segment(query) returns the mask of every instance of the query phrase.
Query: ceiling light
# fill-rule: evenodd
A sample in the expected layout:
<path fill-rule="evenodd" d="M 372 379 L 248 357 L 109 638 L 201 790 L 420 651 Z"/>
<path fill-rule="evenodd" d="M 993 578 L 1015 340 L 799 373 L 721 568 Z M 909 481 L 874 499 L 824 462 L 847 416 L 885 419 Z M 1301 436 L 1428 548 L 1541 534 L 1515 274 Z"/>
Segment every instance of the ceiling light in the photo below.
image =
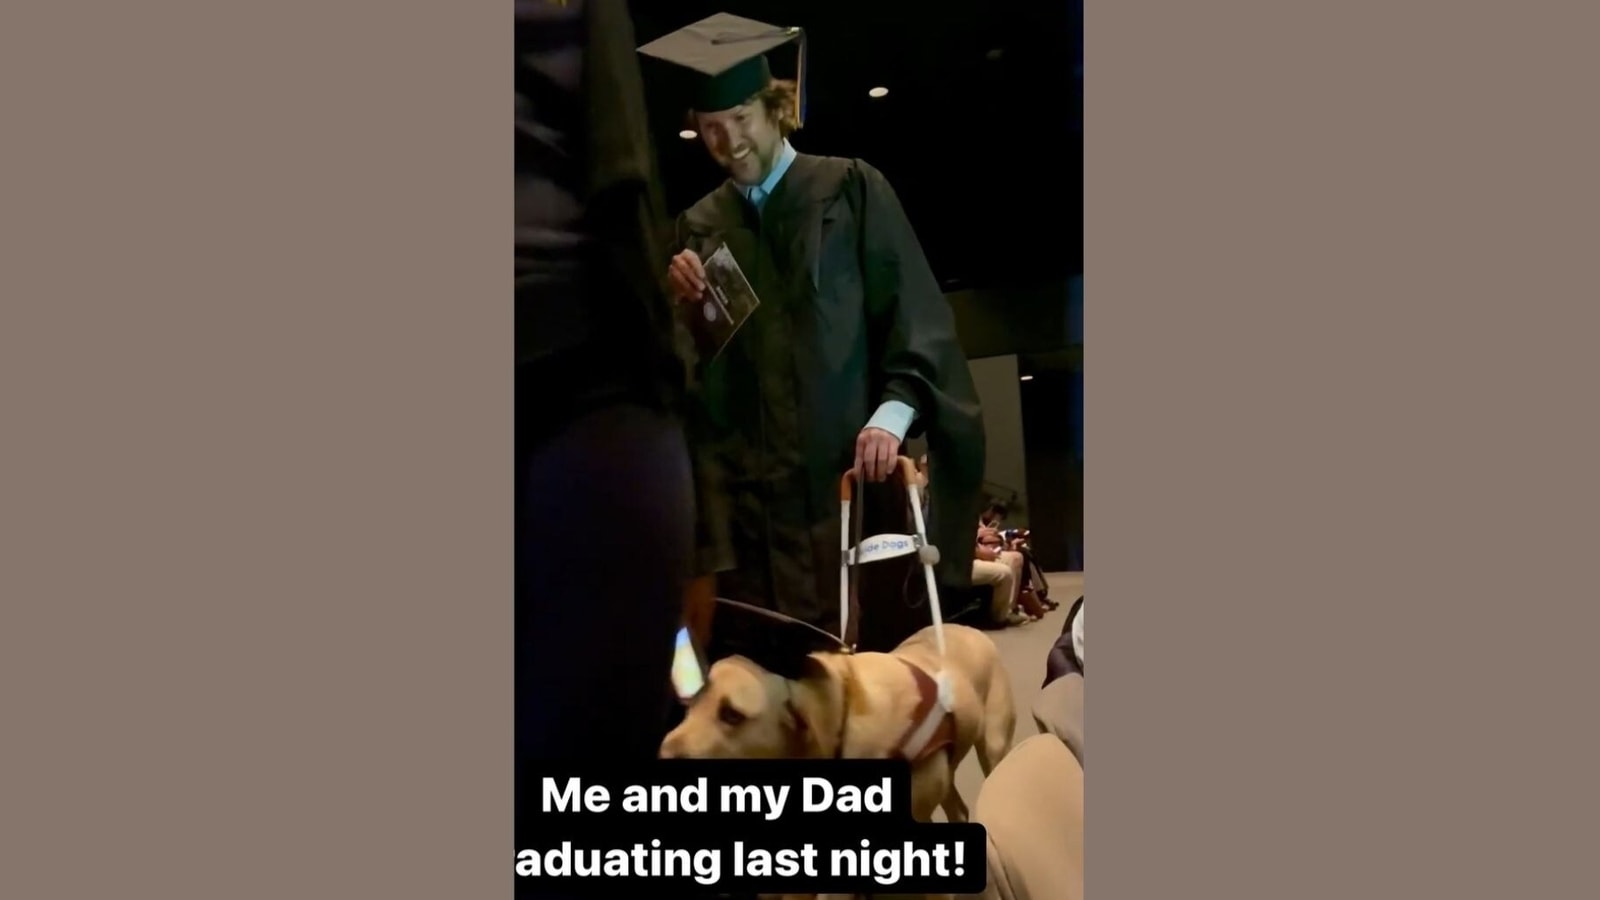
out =
<path fill-rule="evenodd" d="M 888 88 L 879 86 L 880 87 L 874 87 L 869 90 L 869 96 L 873 98 L 882 98 L 888 94 Z"/>
<path fill-rule="evenodd" d="M 1022 375 L 1019 380 L 1024 382 L 1033 380 L 1034 376 L 1032 375 Z"/>
<path fill-rule="evenodd" d="M 679 137 L 688 140 L 694 140 L 698 135 L 694 130 L 686 129 L 679 132 Z"/>

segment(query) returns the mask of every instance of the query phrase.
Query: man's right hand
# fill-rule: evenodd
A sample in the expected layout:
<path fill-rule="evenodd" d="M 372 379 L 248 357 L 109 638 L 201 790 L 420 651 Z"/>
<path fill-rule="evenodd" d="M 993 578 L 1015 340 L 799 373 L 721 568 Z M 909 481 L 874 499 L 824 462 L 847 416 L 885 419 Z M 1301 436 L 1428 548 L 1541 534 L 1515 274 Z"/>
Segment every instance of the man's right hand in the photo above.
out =
<path fill-rule="evenodd" d="M 674 299 L 679 302 L 696 301 L 700 300 L 706 288 L 705 272 L 701 260 L 693 250 L 686 249 L 672 258 L 668 271 L 668 281 Z"/>

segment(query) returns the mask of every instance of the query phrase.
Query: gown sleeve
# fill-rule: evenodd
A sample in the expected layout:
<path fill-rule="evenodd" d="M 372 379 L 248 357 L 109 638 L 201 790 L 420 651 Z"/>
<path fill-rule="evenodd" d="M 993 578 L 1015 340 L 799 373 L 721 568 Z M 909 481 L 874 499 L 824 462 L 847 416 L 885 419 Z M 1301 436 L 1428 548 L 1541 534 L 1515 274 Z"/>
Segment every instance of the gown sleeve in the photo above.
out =
<path fill-rule="evenodd" d="M 857 206 L 860 218 L 867 311 L 878 363 L 875 367 L 876 404 L 898 401 L 911 407 L 917 417 L 907 437 L 919 436 L 942 405 L 967 400 L 970 388 L 966 357 L 956 334 L 953 312 L 930 267 L 896 193 L 881 172 L 864 162 L 857 161 Z"/>
<path fill-rule="evenodd" d="M 857 159 L 852 199 L 860 222 L 867 314 L 872 337 L 874 386 L 878 403 L 898 399 L 917 413 L 907 437 L 926 436 L 932 466 L 929 505 L 929 536 L 939 549 L 938 580 L 945 589 L 962 590 L 970 587 L 973 550 L 969 529 L 978 512 L 986 458 L 985 435 L 979 400 L 965 353 L 956 332 L 954 314 L 927 261 L 899 199 L 881 172 Z"/>

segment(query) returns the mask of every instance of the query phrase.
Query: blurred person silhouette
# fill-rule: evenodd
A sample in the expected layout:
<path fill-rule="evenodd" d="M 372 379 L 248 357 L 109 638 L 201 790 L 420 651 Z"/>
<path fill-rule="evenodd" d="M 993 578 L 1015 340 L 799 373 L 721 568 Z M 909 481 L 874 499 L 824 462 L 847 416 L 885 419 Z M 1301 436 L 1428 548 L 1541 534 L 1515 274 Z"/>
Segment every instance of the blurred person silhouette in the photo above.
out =
<path fill-rule="evenodd" d="M 667 726 L 671 662 L 693 547 L 694 498 L 692 472 L 679 417 L 686 371 L 675 344 L 670 302 L 661 289 L 659 273 L 669 259 L 659 239 L 666 222 L 648 129 L 631 19 L 624 0 L 516 0 L 516 520 L 516 735 L 519 781 L 524 761 L 582 758 L 653 758 Z"/>

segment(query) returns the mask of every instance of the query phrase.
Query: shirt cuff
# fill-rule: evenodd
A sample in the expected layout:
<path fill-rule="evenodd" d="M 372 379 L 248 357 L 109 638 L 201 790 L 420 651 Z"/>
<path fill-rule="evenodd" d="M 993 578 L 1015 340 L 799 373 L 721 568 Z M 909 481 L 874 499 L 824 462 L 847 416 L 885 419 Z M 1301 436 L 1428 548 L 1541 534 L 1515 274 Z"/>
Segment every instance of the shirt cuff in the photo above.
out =
<path fill-rule="evenodd" d="M 865 427 L 878 428 L 893 434 L 897 440 L 903 441 L 911 425 L 915 419 L 915 409 L 898 400 L 888 400 L 879 407 Z"/>

